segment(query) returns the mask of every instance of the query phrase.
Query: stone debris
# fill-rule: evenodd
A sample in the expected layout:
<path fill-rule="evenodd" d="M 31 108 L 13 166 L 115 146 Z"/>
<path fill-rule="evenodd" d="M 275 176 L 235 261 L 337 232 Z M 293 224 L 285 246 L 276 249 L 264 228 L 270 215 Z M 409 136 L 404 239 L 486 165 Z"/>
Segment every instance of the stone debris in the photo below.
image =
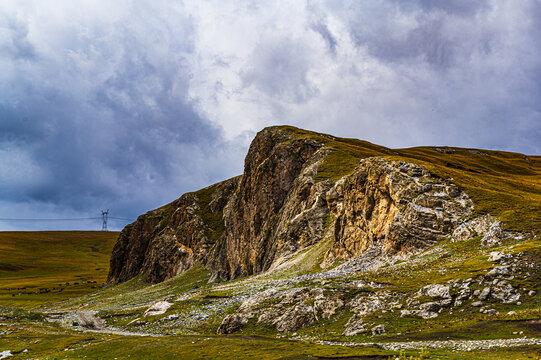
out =
<path fill-rule="evenodd" d="M 372 335 L 380 335 L 385 333 L 386 332 L 385 327 L 385 325 L 381 324 L 376 326 L 371 329 Z"/>
<path fill-rule="evenodd" d="M 167 301 L 163 300 L 159 300 L 159 301 L 154 302 L 145 312 L 143 316 L 147 316 L 158 315 L 165 313 L 173 304 Z"/>
<path fill-rule="evenodd" d="M 101 330 L 105 329 L 105 324 L 103 320 L 97 316 L 97 312 L 93 311 L 77 311 L 71 315 L 72 325 L 77 326 L 87 329 L 94 330 Z"/>
<path fill-rule="evenodd" d="M 422 296 L 424 295 L 432 297 L 449 298 L 450 298 L 450 286 L 446 285 L 438 284 L 430 284 L 432 285 L 427 285 L 421 289 L 418 293 L 418 296 Z"/>
<path fill-rule="evenodd" d="M 240 330 L 242 326 L 248 322 L 248 317 L 244 315 L 236 314 L 230 314 L 225 317 L 217 330 L 217 334 L 231 334 L 236 332 Z"/>
<path fill-rule="evenodd" d="M 321 341 L 317 341 L 318 344 L 326 345 L 345 346 L 376 346 L 386 350 L 391 350 L 395 351 L 402 350 L 427 348 L 428 349 L 447 348 L 462 351 L 469 351 L 483 349 L 488 349 L 502 347 L 515 347 L 533 345 L 541 346 L 541 338 L 520 338 L 516 339 L 481 340 L 451 340 L 429 341 L 392 342 L 384 343 L 366 343 L 344 342 Z"/>

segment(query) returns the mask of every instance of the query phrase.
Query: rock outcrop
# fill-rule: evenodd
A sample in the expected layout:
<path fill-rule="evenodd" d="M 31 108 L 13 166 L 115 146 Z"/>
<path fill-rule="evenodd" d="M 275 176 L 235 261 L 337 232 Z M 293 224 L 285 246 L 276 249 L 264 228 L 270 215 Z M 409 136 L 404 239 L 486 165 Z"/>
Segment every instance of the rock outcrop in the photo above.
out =
<path fill-rule="evenodd" d="M 326 143 L 337 138 L 313 133 L 303 136 L 287 128 L 271 127 L 259 132 L 250 146 L 242 176 L 187 194 L 170 204 L 141 216 L 122 231 L 113 251 L 108 282 L 115 283 L 125 281 L 140 275 L 148 282 L 159 282 L 172 277 L 200 262 L 213 272 L 212 280 L 219 278 L 225 280 L 258 273 L 277 266 L 298 252 L 326 238 L 330 240 L 324 264 L 329 264 L 337 257 L 348 259 L 378 248 L 376 253 L 382 255 L 405 254 L 428 246 L 453 233 L 462 219 L 469 217 L 474 205 L 463 191 L 452 183 L 435 175 L 423 167 L 409 162 L 389 160 L 381 157 L 367 157 L 370 152 L 380 155 L 388 150 L 367 148 L 359 165 L 337 181 L 317 176 L 324 163 L 329 169 L 329 154 L 335 150 Z"/>
<path fill-rule="evenodd" d="M 146 281 L 153 283 L 161 282 L 174 276 L 189 268 L 197 262 L 204 261 L 208 253 L 223 231 L 222 211 L 230 196 L 237 186 L 239 178 L 234 178 L 193 193 L 185 194 L 175 201 L 163 207 L 140 216 L 137 221 L 125 227 L 119 236 L 112 253 L 107 283 L 114 283 L 123 282 L 141 274 Z"/>
<path fill-rule="evenodd" d="M 336 256 L 347 258 L 358 255 L 373 246 L 381 247 L 384 254 L 404 253 L 431 245 L 453 231 L 461 218 L 469 215 L 473 208 L 473 204 L 466 194 L 452 184 L 447 183 L 423 168 L 416 165 L 400 161 L 389 161 L 379 158 L 369 158 L 362 161 L 352 174 L 340 180 L 328 193 L 327 197 L 333 214 L 337 219 L 334 231 L 335 243 L 333 250 Z"/>
<path fill-rule="evenodd" d="M 304 138 L 296 138 L 291 134 L 269 128 L 259 133 L 251 144 L 245 163 L 244 174 L 237 190 L 224 210 L 225 236 L 215 250 L 213 258 L 210 262 L 212 270 L 224 280 L 257 273 L 269 268 L 275 259 L 317 242 L 321 236 L 323 216 L 328 213 L 322 191 L 323 186 L 314 184 L 313 178 L 317 169 L 317 161 L 323 158 L 326 153 L 318 151 L 323 145 L 313 140 Z"/>

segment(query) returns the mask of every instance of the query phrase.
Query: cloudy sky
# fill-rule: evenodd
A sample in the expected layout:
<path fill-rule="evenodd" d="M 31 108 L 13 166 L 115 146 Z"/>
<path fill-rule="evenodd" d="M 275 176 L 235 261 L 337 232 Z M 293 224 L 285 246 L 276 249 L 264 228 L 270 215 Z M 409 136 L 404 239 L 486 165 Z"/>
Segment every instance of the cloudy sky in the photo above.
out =
<path fill-rule="evenodd" d="M 446 145 L 507 150 L 531 154 L 541 154 L 541 2 L 537 0 L 448 0 L 284 1 L 48 0 L 1 0 L 0 5 L 0 218 L 75 218 L 100 216 L 100 209 L 110 209 L 111 216 L 132 219 L 146 211 L 173 200 L 183 193 L 241 173 L 246 149 L 256 132 L 267 125 L 288 124 L 341 136 L 360 138 L 387 146 Z M 16 222 L 0 221 L 0 229 L 98 229 L 100 221 Z M 115 220 L 109 227 L 120 229 L 126 222 Z"/>

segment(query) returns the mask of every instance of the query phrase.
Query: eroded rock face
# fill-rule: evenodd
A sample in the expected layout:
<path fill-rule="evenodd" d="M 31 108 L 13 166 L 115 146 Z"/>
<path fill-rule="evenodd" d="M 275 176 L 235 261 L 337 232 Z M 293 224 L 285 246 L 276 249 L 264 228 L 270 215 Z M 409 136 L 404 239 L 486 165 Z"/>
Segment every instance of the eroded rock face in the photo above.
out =
<path fill-rule="evenodd" d="M 373 246 L 381 247 L 383 254 L 403 253 L 429 246 L 452 232 L 457 225 L 460 218 L 469 215 L 474 207 L 471 200 L 458 188 L 433 175 L 424 169 L 413 164 L 386 160 L 378 158 L 369 158 L 362 160 L 353 173 L 339 181 L 328 194 L 328 198 L 332 212 L 336 217 L 334 255 L 347 258 L 360 254 Z"/>
<path fill-rule="evenodd" d="M 242 176 L 193 193 L 186 194 L 171 204 L 143 215 L 134 223 L 127 226 L 121 233 L 113 251 L 108 283 L 123 282 L 140 274 L 149 282 L 159 282 L 179 274 L 197 263 L 202 263 L 213 273 L 212 280 L 219 278 L 223 280 L 255 274 L 278 266 L 299 251 L 320 241 L 324 236 L 333 243 L 325 258 L 324 265 L 329 264 L 337 257 L 348 259 L 370 251 L 379 256 L 403 254 L 426 247 L 446 236 L 450 236 L 459 224 L 459 220 L 468 217 L 473 207 L 471 200 L 455 185 L 434 175 L 422 167 L 409 163 L 372 157 L 363 159 L 352 173 L 335 182 L 328 180 L 316 182 L 317 169 L 325 160 L 330 151 L 323 144 L 309 137 L 301 137 L 278 128 L 267 128 L 260 132 L 251 144 Z"/>
<path fill-rule="evenodd" d="M 261 131 L 253 141 L 245 161 L 244 173 L 238 188 L 224 210 L 225 236 L 215 250 L 214 255 L 210 262 L 212 270 L 216 272 L 220 278 L 225 279 L 249 275 L 268 269 L 276 258 L 282 254 L 293 252 L 318 240 L 317 232 L 321 226 L 322 218 L 326 209 L 321 190 L 315 189 L 313 185 L 314 166 L 318 158 L 323 158 L 323 153 L 316 154 L 321 145 L 313 140 L 302 138 L 298 139 L 285 132 L 277 131 L 271 128 Z M 302 211 L 308 212 L 304 217 Z"/>
<path fill-rule="evenodd" d="M 110 269 L 107 282 L 112 283 L 123 282 L 141 274 L 146 281 L 153 283 L 161 282 L 176 275 L 189 268 L 196 262 L 205 260 L 208 253 L 216 240 L 211 237 L 219 230 L 220 224 L 208 223 L 202 215 L 203 210 L 210 214 L 209 219 L 217 218 L 221 223 L 222 211 L 229 197 L 238 184 L 238 177 L 212 186 L 203 194 L 210 193 L 210 198 L 202 199 L 195 193 L 189 193 L 168 205 L 140 216 L 137 221 L 125 227 L 120 234 L 113 250 L 110 262 Z"/>

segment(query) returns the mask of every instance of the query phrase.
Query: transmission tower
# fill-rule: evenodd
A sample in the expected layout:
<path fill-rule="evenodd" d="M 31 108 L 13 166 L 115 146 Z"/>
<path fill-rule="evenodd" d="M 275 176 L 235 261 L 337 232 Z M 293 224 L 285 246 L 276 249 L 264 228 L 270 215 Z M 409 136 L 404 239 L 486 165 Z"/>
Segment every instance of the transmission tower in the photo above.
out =
<path fill-rule="evenodd" d="M 105 211 L 102 210 L 102 231 L 108 231 L 107 227 L 107 223 L 108 219 L 109 209 L 108 209 Z"/>

